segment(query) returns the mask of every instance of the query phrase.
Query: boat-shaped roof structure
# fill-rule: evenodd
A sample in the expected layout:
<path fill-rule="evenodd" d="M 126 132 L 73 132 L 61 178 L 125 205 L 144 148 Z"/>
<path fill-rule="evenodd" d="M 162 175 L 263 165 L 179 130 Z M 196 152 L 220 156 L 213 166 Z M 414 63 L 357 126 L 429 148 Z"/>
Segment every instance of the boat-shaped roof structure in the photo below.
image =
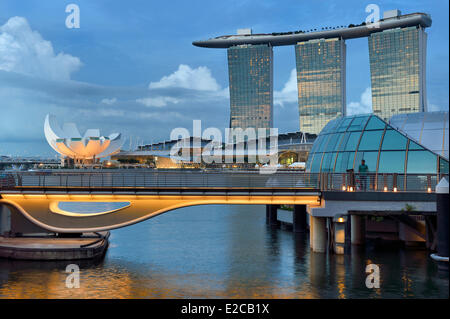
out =
<path fill-rule="evenodd" d="M 213 48 L 228 48 L 232 46 L 253 44 L 251 45 L 266 44 L 273 46 L 293 45 L 305 41 L 316 39 L 338 38 L 347 39 L 366 37 L 375 32 L 402 27 L 420 26 L 424 28 L 431 26 L 432 22 L 430 15 L 423 13 L 413 13 L 390 18 L 380 19 L 378 27 L 373 24 L 367 24 L 364 22 L 359 25 L 350 24 L 348 27 L 328 28 L 318 31 L 307 32 L 299 30 L 300 31 L 285 32 L 266 34 L 252 34 L 226 35 L 206 40 L 194 41 L 193 45 L 200 47 Z"/>

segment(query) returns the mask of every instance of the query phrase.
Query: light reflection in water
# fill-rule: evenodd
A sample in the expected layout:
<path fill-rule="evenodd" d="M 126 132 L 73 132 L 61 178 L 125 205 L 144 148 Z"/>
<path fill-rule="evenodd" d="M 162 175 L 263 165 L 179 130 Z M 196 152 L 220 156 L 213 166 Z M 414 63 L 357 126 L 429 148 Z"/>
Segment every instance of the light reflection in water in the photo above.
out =
<path fill-rule="evenodd" d="M 0 260 L 0 297 L 5 298 L 257 298 L 400 298 L 404 297 L 427 298 L 448 298 L 448 277 L 441 278 L 434 263 L 430 260 L 426 251 L 392 250 L 376 250 L 369 246 L 365 250 L 358 247 L 352 247 L 352 254 L 344 256 L 311 253 L 309 246 L 309 235 L 269 228 L 265 224 L 265 208 L 261 206 L 243 206 L 211 205 L 183 208 L 132 226 L 112 231 L 109 249 L 104 260 L 80 262 L 80 289 L 66 289 L 65 284 L 66 277 L 65 268 L 70 262 L 32 262 Z M 380 289 L 367 289 L 365 285 L 365 267 L 367 263 L 379 264 L 381 269 Z"/>

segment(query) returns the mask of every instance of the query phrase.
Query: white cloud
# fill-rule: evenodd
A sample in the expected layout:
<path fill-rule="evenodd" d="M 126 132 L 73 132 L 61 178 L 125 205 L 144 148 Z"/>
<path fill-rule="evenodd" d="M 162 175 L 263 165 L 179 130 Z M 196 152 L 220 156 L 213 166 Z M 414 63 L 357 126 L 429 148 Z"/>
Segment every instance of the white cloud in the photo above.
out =
<path fill-rule="evenodd" d="M 38 77 L 56 80 L 69 80 L 72 73 L 78 70 L 82 64 L 79 58 L 63 53 L 55 54 L 53 47 L 50 41 L 44 40 L 38 32 L 31 29 L 26 19 L 22 17 L 11 17 L 4 25 L 0 26 L 0 70 L 9 71 L 36 76 Z"/>
<path fill-rule="evenodd" d="M 372 100 L 371 87 L 367 87 L 363 93 L 361 94 L 360 101 L 358 102 L 351 102 L 347 104 L 347 115 L 363 114 L 368 113 L 372 113 Z"/>
<path fill-rule="evenodd" d="M 211 72 L 207 67 L 203 66 L 194 69 L 187 65 L 180 64 L 177 70 L 171 74 L 167 76 L 163 76 L 158 82 L 151 82 L 149 86 L 150 89 L 168 88 L 183 88 L 202 91 L 220 91 L 221 89 L 214 77 L 212 76 Z"/>
<path fill-rule="evenodd" d="M 159 97 L 149 98 L 144 98 L 136 99 L 136 103 L 137 102 L 144 105 L 148 107 L 163 107 L 170 103 L 171 104 L 176 104 L 180 102 L 180 100 L 175 98 L 163 96 L 157 96 Z"/>
<path fill-rule="evenodd" d="M 284 107 L 284 103 L 297 103 L 298 101 L 298 95 L 297 78 L 296 69 L 292 69 L 290 76 L 288 80 L 281 91 L 275 91 L 274 94 L 274 104 Z"/>
<path fill-rule="evenodd" d="M 102 103 L 108 105 L 112 105 L 116 103 L 117 101 L 117 97 L 116 99 L 115 97 L 110 99 L 106 98 L 102 99 L 101 102 Z"/>

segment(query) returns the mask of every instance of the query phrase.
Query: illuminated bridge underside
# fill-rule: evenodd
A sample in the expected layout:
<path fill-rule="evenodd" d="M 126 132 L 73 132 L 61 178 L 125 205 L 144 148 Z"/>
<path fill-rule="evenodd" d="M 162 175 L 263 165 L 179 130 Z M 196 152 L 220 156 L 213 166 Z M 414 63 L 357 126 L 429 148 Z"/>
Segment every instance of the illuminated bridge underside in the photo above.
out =
<path fill-rule="evenodd" d="M 207 191 L 191 191 L 183 193 L 177 192 L 167 192 L 156 195 L 130 194 L 94 194 L 56 194 L 44 193 L 40 194 L 23 192 L 19 194 L 1 194 L 0 203 L 18 211 L 34 224 L 49 231 L 63 233 L 74 233 L 109 230 L 134 224 L 178 208 L 190 206 L 212 204 L 284 204 L 307 205 L 314 207 L 320 207 L 320 193 L 313 190 L 305 190 L 301 191 L 291 190 L 272 191 L 267 189 L 262 192 L 243 190 L 233 192 L 216 190 L 212 194 Z M 129 202 L 127 206 L 121 209 L 89 216 L 71 216 L 56 208 L 60 202 L 105 202 L 114 203 Z"/>

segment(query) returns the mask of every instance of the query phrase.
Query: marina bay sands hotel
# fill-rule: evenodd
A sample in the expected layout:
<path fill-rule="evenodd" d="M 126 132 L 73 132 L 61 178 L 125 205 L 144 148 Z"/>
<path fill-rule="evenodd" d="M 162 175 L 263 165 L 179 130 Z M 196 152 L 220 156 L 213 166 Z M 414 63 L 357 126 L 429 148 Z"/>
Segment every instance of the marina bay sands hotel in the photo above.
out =
<path fill-rule="evenodd" d="M 426 99 L 426 43 L 427 35 L 423 29 L 431 26 L 431 18 L 428 14 L 420 13 L 401 15 L 399 10 L 384 11 L 383 18 L 377 23 L 355 25 L 351 24 L 347 27 L 325 28 L 321 30 L 300 31 L 266 34 L 252 34 L 251 29 L 239 29 L 236 35 L 226 35 L 202 41 L 194 41 L 192 45 L 209 48 L 227 48 L 228 56 L 230 99 L 230 128 L 273 128 L 273 46 L 295 45 L 300 132 L 318 134 L 328 121 L 339 116 L 346 116 L 346 49 L 345 40 L 363 37 L 368 37 L 373 113 L 388 121 L 392 115 L 402 113 L 423 112 L 427 110 Z"/>

